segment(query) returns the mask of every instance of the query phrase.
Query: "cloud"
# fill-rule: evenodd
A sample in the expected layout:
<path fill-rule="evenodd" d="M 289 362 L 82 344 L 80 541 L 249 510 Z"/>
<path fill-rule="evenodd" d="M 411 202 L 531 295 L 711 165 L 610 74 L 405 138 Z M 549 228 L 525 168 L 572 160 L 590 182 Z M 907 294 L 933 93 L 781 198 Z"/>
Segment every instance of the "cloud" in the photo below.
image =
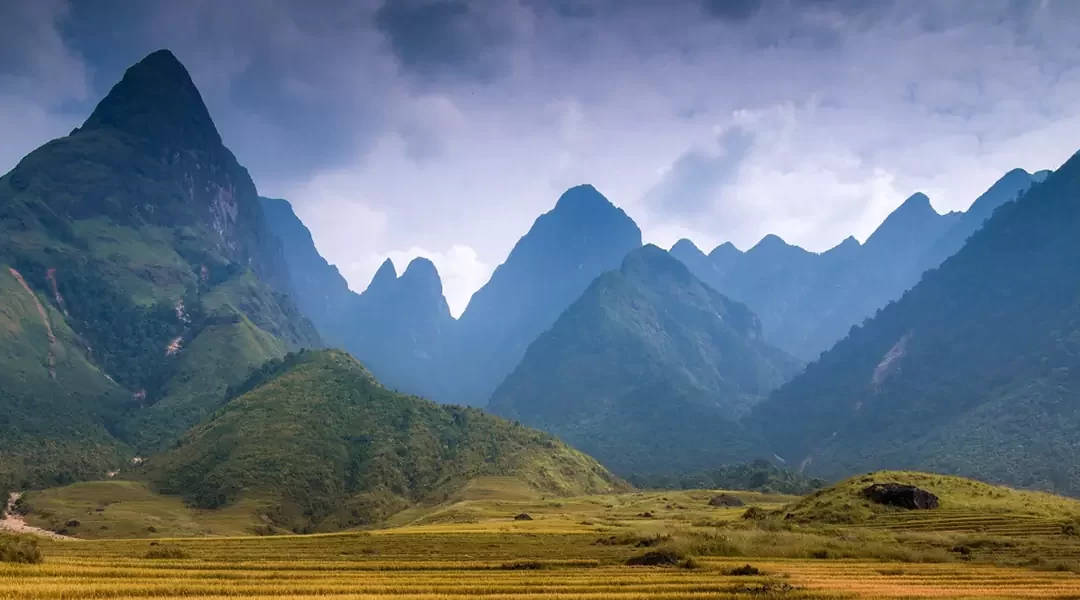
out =
<path fill-rule="evenodd" d="M 465 0 L 387 0 L 374 15 L 374 24 L 384 34 L 390 47 L 404 69 L 425 78 L 439 80 L 460 78 L 488 84 L 507 74 L 511 66 L 507 58 L 507 48 L 513 42 L 516 31 L 512 20 L 505 19 L 507 12 L 499 7 L 513 4 L 500 0 L 481 2 L 469 2 Z"/>
<path fill-rule="evenodd" d="M 1064 0 L 913 3 L 896 0 L 769 0 L 753 1 L 541 0 L 237 0 L 3 3 L 0 31 L 0 123 L 5 135 L 0 160 L 11 167 L 19 156 L 77 124 L 129 64 L 161 46 L 171 47 L 192 72 L 225 139 L 265 195 L 287 197 L 310 227 L 321 252 L 340 267 L 355 290 L 364 288 L 383 256 L 428 255 L 443 273 L 452 306 L 460 307 L 487 267 L 498 264 L 536 216 L 550 209 L 565 187 L 591 182 L 640 223 L 646 239 L 666 245 L 688 235 L 704 248 L 731 239 L 744 248 L 771 232 L 815 250 L 827 249 L 851 233 L 863 238 L 908 194 L 925 190 L 938 210 L 963 209 L 1005 171 L 1018 166 L 1031 170 L 1058 166 L 1080 146 L 1080 53 L 1075 41 L 1080 3 Z"/>

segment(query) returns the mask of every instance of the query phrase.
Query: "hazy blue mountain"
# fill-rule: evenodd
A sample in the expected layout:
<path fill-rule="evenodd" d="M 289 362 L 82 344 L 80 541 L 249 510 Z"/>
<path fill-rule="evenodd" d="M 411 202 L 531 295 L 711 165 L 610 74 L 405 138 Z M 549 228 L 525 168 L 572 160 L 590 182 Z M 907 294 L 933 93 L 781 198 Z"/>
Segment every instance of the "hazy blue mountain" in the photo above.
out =
<path fill-rule="evenodd" d="M 1031 174 L 1021 168 L 1010 171 L 977 199 L 954 225 L 942 235 L 924 257 L 922 261 L 924 269 L 934 268 L 958 251 L 972 234 L 977 231 L 999 206 L 1018 197 L 1034 184 L 1044 181 L 1051 171 L 1044 171 Z"/>
<path fill-rule="evenodd" d="M 744 254 L 728 243 L 717 248 L 704 260 L 689 241 L 680 241 L 672 250 L 695 274 L 721 292 L 750 306 L 761 318 L 766 339 L 803 360 L 811 360 L 846 335 L 848 331 L 912 287 L 927 269 L 935 267 L 958 249 L 996 207 L 1015 196 L 1047 174 L 1032 175 L 1018 169 L 1008 173 L 976 201 L 967 213 L 937 214 L 926 195 L 915 193 L 892 212 L 863 244 L 851 237 L 827 252 L 813 254 L 770 235 Z"/>
<path fill-rule="evenodd" d="M 697 470 L 712 467 L 747 449 L 740 441 L 736 421 L 752 405 L 799 370 L 799 362 L 763 341 L 758 318 L 744 305 L 724 297 L 692 275 L 683 264 L 659 248 L 649 245 L 629 253 L 619 269 L 601 275 L 528 349 L 523 360 L 492 395 L 488 410 L 553 433 L 621 474 Z"/>
<path fill-rule="evenodd" d="M 629 251 L 641 246 L 641 234 L 636 224 L 620 209 L 614 206 L 592 186 L 582 185 L 567 190 L 559 199 L 554 209 L 539 217 L 526 235 L 519 240 L 504 263 L 495 270 L 489 282 L 477 291 L 456 324 L 454 338 L 446 347 L 442 393 L 436 396 L 439 400 L 464 404 L 483 404 L 494 389 L 519 362 L 529 344 L 541 333 L 550 327 L 564 310 L 581 295 L 597 276 L 618 266 Z"/>
<path fill-rule="evenodd" d="M 319 253 L 309 230 L 295 214 L 290 203 L 283 199 L 274 199 L 262 197 L 260 201 L 269 226 L 281 242 L 288 267 L 294 283 L 294 298 L 299 308 L 314 324 L 325 341 L 343 347 L 344 341 L 341 337 L 340 327 L 356 295 L 335 266 L 328 263 Z"/>
<path fill-rule="evenodd" d="M 766 448 L 811 473 L 829 477 L 884 468 L 911 468 L 955 473 L 1023 486 L 1036 486 L 1073 494 L 1080 492 L 1080 469 L 1075 458 L 1080 450 L 1080 378 L 1080 279 L 1075 276 L 1080 259 L 1080 156 L 1076 156 L 1015 202 L 1003 203 L 957 253 L 926 274 L 915 287 L 837 344 L 754 410 L 751 424 L 762 433 Z"/>

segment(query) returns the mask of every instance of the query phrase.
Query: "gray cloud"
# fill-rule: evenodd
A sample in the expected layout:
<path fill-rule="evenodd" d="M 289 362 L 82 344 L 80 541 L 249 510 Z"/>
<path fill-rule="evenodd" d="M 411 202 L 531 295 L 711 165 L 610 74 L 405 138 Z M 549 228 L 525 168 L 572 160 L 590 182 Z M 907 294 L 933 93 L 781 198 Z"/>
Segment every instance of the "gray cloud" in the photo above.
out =
<path fill-rule="evenodd" d="M 266 194 L 288 197 L 311 228 L 319 247 L 361 290 L 383 258 L 427 255 L 440 267 L 457 310 L 539 213 L 548 210 L 564 187 L 589 181 L 638 220 L 648 240 L 664 245 L 687 235 L 704 248 L 729 239 L 746 248 L 769 231 L 814 250 L 826 249 L 853 233 L 864 238 L 891 209 L 914 191 L 925 190 L 939 210 L 962 209 L 1008 168 L 1053 168 L 1080 147 L 1080 51 L 1075 42 L 1080 4 L 1069 0 L 1018 1 L 782 0 L 711 2 L 704 0 L 365 0 L 238 0 L 0 3 L 0 100 L 1 160 L 5 169 L 28 151 L 77 124 L 129 64 L 165 45 L 190 68 L 226 141 Z"/>
<path fill-rule="evenodd" d="M 507 23 L 491 18 L 495 12 L 491 3 L 476 3 L 463 0 L 388 0 L 375 13 L 374 24 L 385 35 L 390 47 L 404 68 L 425 78 L 444 79 L 462 78 L 488 83 L 508 73 L 510 68 L 504 50 L 512 42 L 513 30 Z"/>

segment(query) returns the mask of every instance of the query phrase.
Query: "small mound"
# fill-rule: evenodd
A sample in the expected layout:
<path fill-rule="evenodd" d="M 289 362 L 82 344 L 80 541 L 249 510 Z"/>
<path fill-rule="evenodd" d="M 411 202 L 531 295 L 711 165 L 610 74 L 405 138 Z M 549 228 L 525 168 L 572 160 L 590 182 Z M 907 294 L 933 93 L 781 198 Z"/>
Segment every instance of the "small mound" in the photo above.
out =
<path fill-rule="evenodd" d="M 514 521 L 530 521 L 535 520 L 529 514 L 525 513 L 520 513 L 514 517 Z"/>
<path fill-rule="evenodd" d="M 905 512 L 915 503 L 928 508 L 936 502 L 936 509 L 957 513 L 1006 516 L 1011 515 L 1038 517 L 1063 523 L 1075 520 L 1080 514 L 1080 501 L 1047 493 L 1012 489 L 957 476 L 901 471 L 880 471 L 854 477 L 809 495 L 785 509 L 789 519 L 800 522 L 861 524 Z M 885 498 L 879 494 L 890 495 L 890 489 L 900 495 L 885 502 L 876 502 L 870 496 Z M 908 488 L 925 492 L 925 496 Z"/>

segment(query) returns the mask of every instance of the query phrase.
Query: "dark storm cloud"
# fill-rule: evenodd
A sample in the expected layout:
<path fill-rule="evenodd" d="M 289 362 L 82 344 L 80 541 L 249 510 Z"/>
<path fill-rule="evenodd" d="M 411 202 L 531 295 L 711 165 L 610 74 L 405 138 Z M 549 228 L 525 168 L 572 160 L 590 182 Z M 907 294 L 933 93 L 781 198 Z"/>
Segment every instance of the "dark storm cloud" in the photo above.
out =
<path fill-rule="evenodd" d="M 489 19 L 478 4 L 461 0 L 388 0 L 375 14 L 375 25 L 385 36 L 391 48 L 405 69 L 428 78 L 462 77 L 482 82 L 490 82 L 507 73 L 510 67 L 502 50 L 512 42 L 512 33 L 499 22 Z"/>
<path fill-rule="evenodd" d="M 712 17 L 724 20 L 737 22 L 744 21 L 753 17 L 760 11 L 762 4 L 762 0 L 704 0 L 704 7 L 707 14 Z"/>

